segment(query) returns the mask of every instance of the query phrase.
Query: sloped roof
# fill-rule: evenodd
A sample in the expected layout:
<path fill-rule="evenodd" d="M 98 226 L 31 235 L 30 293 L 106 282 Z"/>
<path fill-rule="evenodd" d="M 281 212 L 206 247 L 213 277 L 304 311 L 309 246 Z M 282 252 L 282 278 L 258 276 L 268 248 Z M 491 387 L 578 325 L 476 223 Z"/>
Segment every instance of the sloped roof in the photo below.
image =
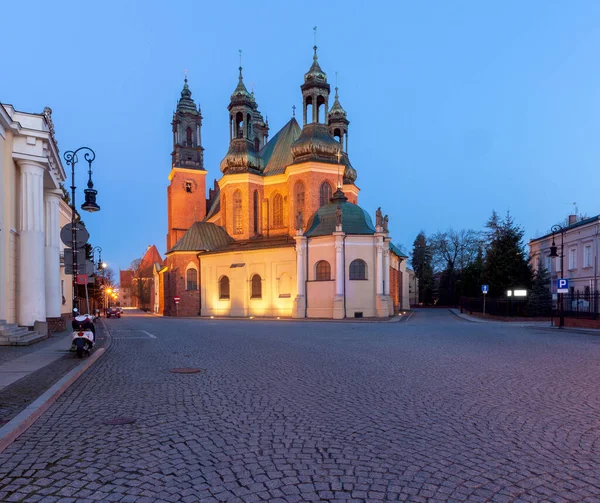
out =
<path fill-rule="evenodd" d="M 211 204 L 210 208 L 209 208 L 204 220 L 208 220 L 212 217 L 220 212 L 220 191 L 218 191 L 216 195 L 215 195 Z"/>
<path fill-rule="evenodd" d="M 285 168 L 293 162 L 292 152 L 291 148 L 293 144 L 300 135 L 301 130 L 296 120 L 293 116 L 268 143 L 263 147 L 259 153 L 264 162 L 264 166 L 263 175 L 267 176 L 281 174 L 285 172 Z"/>
<path fill-rule="evenodd" d="M 150 277 L 153 273 L 154 264 L 158 263 L 162 265 L 164 263 L 162 258 L 155 245 L 150 245 L 141 260 L 139 268 L 142 277 Z"/>
<path fill-rule="evenodd" d="M 596 216 L 582 220 L 570 225 L 563 228 L 565 232 L 578 227 L 594 223 L 596 221 L 600 221 L 600 215 L 596 215 Z M 544 235 L 540 237 L 530 239 L 530 243 L 536 241 L 548 238 L 548 237 L 552 236 L 552 232 Z"/>
<path fill-rule="evenodd" d="M 213 223 L 207 222 L 195 222 L 192 226 L 167 253 L 179 251 L 199 252 L 200 251 L 213 251 L 225 247 L 230 243 L 234 241 L 227 233 L 224 228 Z"/>
<path fill-rule="evenodd" d="M 404 258 L 408 258 L 408 256 L 403 253 L 402 252 L 399 247 L 390 242 L 389 245 L 390 250 L 396 255 L 399 257 Z"/>

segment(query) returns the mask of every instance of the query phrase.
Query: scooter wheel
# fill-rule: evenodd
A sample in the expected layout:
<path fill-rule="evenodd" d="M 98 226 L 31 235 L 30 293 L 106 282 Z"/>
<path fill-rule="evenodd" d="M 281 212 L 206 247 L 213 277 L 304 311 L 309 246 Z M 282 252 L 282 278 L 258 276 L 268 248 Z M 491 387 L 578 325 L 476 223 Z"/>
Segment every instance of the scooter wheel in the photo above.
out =
<path fill-rule="evenodd" d="M 83 347 L 77 347 L 76 353 L 78 358 L 82 358 L 84 354 L 84 350 Z"/>

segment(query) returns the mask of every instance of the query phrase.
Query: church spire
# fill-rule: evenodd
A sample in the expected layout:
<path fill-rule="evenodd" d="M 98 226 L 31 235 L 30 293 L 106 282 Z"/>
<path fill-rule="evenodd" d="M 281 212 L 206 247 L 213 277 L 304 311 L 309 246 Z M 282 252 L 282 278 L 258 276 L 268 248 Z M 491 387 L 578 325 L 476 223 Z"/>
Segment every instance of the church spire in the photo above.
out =
<path fill-rule="evenodd" d="M 203 148 L 201 142 L 202 115 L 191 97 L 192 93 L 188 85 L 187 72 L 186 70 L 183 89 L 173 116 L 172 126 L 173 136 L 173 142 L 172 163 L 173 167 L 180 167 L 204 170 L 203 161 Z"/>

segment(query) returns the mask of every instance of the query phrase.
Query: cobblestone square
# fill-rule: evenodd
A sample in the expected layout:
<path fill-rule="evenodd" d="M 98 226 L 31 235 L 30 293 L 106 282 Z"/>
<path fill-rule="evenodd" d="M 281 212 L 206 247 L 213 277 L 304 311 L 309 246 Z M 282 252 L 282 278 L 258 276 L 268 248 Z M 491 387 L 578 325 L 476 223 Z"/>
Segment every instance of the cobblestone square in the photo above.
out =
<path fill-rule="evenodd" d="M 105 322 L 113 335 L 110 349 L 41 418 L 0 456 L 0 501 L 53 502 L 106 501 L 137 502 L 299 501 L 522 502 L 600 502 L 600 409 L 599 374 L 600 338 L 575 332 L 465 322 L 452 317 L 447 310 L 418 311 L 409 321 L 400 323 L 316 323 L 284 321 L 171 319 L 135 315 Z M 172 374 L 170 368 L 199 367 L 198 374 Z M 109 425 L 104 422 L 119 417 L 136 418 L 133 424 Z"/>

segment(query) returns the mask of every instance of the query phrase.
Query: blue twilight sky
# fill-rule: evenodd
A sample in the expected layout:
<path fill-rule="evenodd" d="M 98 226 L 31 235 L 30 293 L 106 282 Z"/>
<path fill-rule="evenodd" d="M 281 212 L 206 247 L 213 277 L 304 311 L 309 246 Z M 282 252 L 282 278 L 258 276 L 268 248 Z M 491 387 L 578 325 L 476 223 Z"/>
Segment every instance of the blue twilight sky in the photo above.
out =
<path fill-rule="evenodd" d="M 480 229 L 493 209 L 503 214 L 509 209 L 530 238 L 567 215 L 576 201 L 580 213 L 599 214 L 597 166 L 600 160 L 600 74 L 598 70 L 600 1 L 448 1 L 423 2 L 391 1 L 218 2 L 196 1 L 107 1 L 97 2 L 34 0 L 4 4 L 1 32 L 6 45 L 1 64 L 0 100 L 24 111 L 41 112 L 44 106 L 51 106 L 61 153 L 87 144 L 97 152 L 94 177 L 102 212 L 84 216 L 93 244 L 103 246 L 103 258 L 118 271 L 143 254 L 149 243 L 165 253 L 167 177 L 170 169 L 171 117 L 182 87 L 184 69 L 188 69 L 193 98 L 202 106 L 207 187 L 220 176 L 219 165 L 229 146 L 227 104 L 237 81 L 238 49 L 243 49 L 244 78 L 249 89 L 253 83 L 259 108 L 269 119 L 272 137 L 290 118 L 293 105 L 301 106 L 300 84 L 312 61 L 313 25 L 318 25 L 319 61 L 333 87 L 339 71 L 340 100 L 350 119 L 349 156 L 358 173 L 359 204 L 373 215 L 377 206 L 390 215 L 391 236 L 409 252 L 419 230 L 430 233 L 450 227 Z M 77 178 L 79 203 L 83 194 L 85 171 L 81 165 Z"/>

